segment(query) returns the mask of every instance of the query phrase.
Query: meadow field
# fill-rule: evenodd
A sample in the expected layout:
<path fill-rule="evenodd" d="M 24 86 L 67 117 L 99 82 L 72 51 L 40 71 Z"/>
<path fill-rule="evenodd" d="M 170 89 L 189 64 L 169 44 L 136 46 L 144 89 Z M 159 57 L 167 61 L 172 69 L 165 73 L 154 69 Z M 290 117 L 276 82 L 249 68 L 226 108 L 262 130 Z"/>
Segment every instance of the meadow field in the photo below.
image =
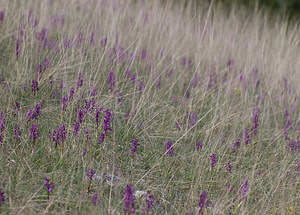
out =
<path fill-rule="evenodd" d="M 152 0 L 25 0 L 0 0 L 0 214 L 221 214 L 300 214 L 300 43 L 300 32 L 299 23 L 289 21 L 283 16 L 270 16 L 268 12 L 257 8 L 253 11 L 233 6 L 229 11 L 221 5 L 207 2 L 195 7 L 193 0 L 186 4 L 171 0 L 166 1 Z"/>

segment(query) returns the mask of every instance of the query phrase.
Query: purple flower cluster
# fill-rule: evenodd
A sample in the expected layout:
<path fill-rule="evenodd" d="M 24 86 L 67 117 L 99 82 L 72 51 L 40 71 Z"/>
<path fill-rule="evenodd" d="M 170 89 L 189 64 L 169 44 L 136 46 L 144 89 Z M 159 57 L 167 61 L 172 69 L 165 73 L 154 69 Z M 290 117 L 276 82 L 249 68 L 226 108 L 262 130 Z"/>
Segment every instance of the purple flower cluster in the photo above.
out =
<path fill-rule="evenodd" d="M 108 74 L 108 89 L 112 90 L 112 92 L 115 88 L 115 77 L 114 72 L 110 71 Z"/>
<path fill-rule="evenodd" d="M 4 192 L 3 188 L 0 188 L 0 206 L 3 205 L 4 205 L 5 201 Z"/>
<path fill-rule="evenodd" d="M 196 150 L 199 151 L 200 147 L 202 150 L 202 143 L 200 139 L 198 141 L 196 138 L 195 142 L 196 146 Z"/>
<path fill-rule="evenodd" d="M 89 100 L 85 100 L 85 107 L 84 105 L 85 114 L 89 112 L 92 113 L 94 111 L 95 107 L 96 104 L 95 99 L 91 99 Z"/>
<path fill-rule="evenodd" d="M 189 119 L 189 123 L 191 127 L 195 125 L 197 121 L 197 116 L 196 112 L 194 112 L 190 115 Z"/>
<path fill-rule="evenodd" d="M 137 148 L 139 144 L 138 145 L 138 141 L 136 138 L 135 140 L 131 142 L 132 146 L 130 150 L 131 150 L 131 152 L 130 156 L 132 156 L 133 157 L 135 152 L 137 152 Z"/>
<path fill-rule="evenodd" d="M 172 147 L 173 143 L 169 141 L 167 141 L 166 148 L 167 150 L 165 154 L 166 154 L 166 156 L 172 157 L 174 154 L 173 149 L 173 145 Z"/>
<path fill-rule="evenodd" d="M 152 213 L 152 209 L 154 205 L 154 199 L 151 195 L 147 193 L 145 196 L 146 198 L 147 209 L 148 213 L 150 210 Z"/>
<path fill-rule="evenodd" d="M 21 131 L 19 126 L 16 126 L 14 129 L 14 135 L 15 135 L 14 139 L 18 141 L 19 143 L 21 135 Z"/>
<path fill-rule="evenodd" d="M 78 137 L 78 133 L 80 128 L 80 122 L 76 120 L 75 121 L 73 124 L 74 128 L 73 133 L 74 136 Z"/>
<path fill-rule="evenodd" d="M 123 208 L 124 212 L 129 214 L 131 213 L 135 213 L 134 202 L 135 197 L 134 194 L 134 186 L 132 185 L 127 185 L 124 192 L 123 191 L 124 197 L 124 201 Z"/>
<path fill-rule="evenodd" d="M 31 84 L 32 88 L 31 90 L 34 94 L 37 93 L 39 89 L 38 86 L 38 81 L 36 80 L 32 80 L 32 86 Z"/>
<path fill-rule="evenodd" d="M 246 199 L 246 195 L 248 190 L 248 182 L 244 177 L 241 188 L 239 190 L 240 194 L 241 192 L 240 200 L 244 199 L 245 197 Z"/>
<path fill-rule="evenodd" d="M 233 173 L 231 171 L 232 165 L 229 161 L 226 165 L 226 171 L 230 173 Z"/>
<path fill-rule="evenodd" d="M 90 191 L 92 180 L 95 176 L 96 170 L 92 169 L 90 169 L 87 173 L 87 179 L 89 180 L 88 185 L 88 189 L 87 193 L 91 192 Z"/>
<path fill-rule="evenodd" d="M 64 124 L 61 124 L 59 128 L 53 132 L 52 136 L 52 140 L 55 144 L 55 148 L 57 148 L 57 145 L 61 145 L 61 143 L 63 147 L 63 144 L 66 138 L 66 129 Z"/>
<path fill-rule="evenodd" d="M 83 122 L 83 119 L 85 115 L 85 111 L 81 108 L 77 111 L 77 118 L 73 124 L 74 128 L 73 133 L 73 135 L 78 137 L 78 133 L 82 122 Z"/>
<path fill-rule="evenodd" d="M 50 193 L 53 191 L 54 187 L 55 187 L 53 182 L 49 183 L 49 179 L 46 177 L 45 176 L 44 181 L 43 188 L 47 190 L 48 201 L 50 197 Z"/>
<path fill-rule="evenodd" d="M 63 95 L 65 96 L 61 97 L 62 107 L 63 111 L 66 111 L 68 106 L 68 96 L 67 95 Z"/>
<path fill-rule="evenodd" d="M 88 129 L 86 129 L 85 133 L 87 140 L 87 142 L 89 142 L 91 138 L 90 135 L 90 130 Z"/>
<path fill-rule="evenodd" d="M 200 196 L 200 199 L 198 204 L 199 208 L 199 214 L 203 214 L 204 208 L 207 208 L 209 205 L 209 201 L 207 197 L 207 194 L 204 190 Z"/>
<path fill-rule="evenodd" d="M 111 125 L 110 125 L 112 118 L 111 112 L 110 109 L 106 109 L 103 124 L 104 122 L 103 129 L 103 130 L 105 134 L 105 136 L 108 136 L 110 130 L 111 132 L 112 130 Z"/>
<path fill-rule="evenodd" d="M 300 140 L 289 139 L 288 143 L 287 144 L 287 150 L 292 153 L 294 152 L 298 152 L 296 151 L 300 152 Z"/>
<path fill-rule="evenodd" d="M 100 198 L 99 200 L 98 194 L 93 194 L 92 199 L 92 204 L 96 205 L 100 203 Z"/>
<path fill-rule="evenodd" d="M 143 93 L 144 87 L 144 86 L 142 79 L 139 83 L 139 92 L 142 93 Z"/>
<path fill-rule="evenodd" d="M 77 89 L 81 87 L 83 84 L 83 77 L 82 73 L 80 73 L 77 80 Z"/>
<path fill-rule="evenodd" d="M 88 170 L 87 174 L 87 178 L 90 180 L 95 177 L 95 173 L 97 172 L 93 169 L 89 169 L 91 170 Z"/>
<path fill-rule="evenodd" d="M 252 137 L 256 135 L 258 130 L 258 123 L 259 117 L 260 107 L 259 109 L 258 107 L 254 109 L 253 112 L 253 118 L 252 122 L 251 135 Z"/>
<path fill-rule="evenodd" d="M 38 124 L 34 124 L 33 122 L 30 132 L 30 139 L 33 139 L 35 145 L 35 141 L 39 138 L 39 131 Z"/>
<path fill-rule="evenodd" d="M 6 12 L 2 11 L 0 13 L 0 21 L 3 22 L 5 17 L 5 13 Z"/>
<path fill-rule="evenodd" d="M 43 107 L 42 102 L 39 104 L 37 104 L 33 110 L 29 109 L 27 112 L 27 122 L 31 122 L 30 121 L 35 119 L 38 123 L 38 120 L 41 115 L 41 111 Z"/>
<path fill-rule="evenodd" d="M 234 144 L 230 146 L 230 151 L 234 152 L 235 151 L 241 146 L 241 143 L 239 139 L 234 143 Z"/>
<path fill-rule="evenodd" d="M 216 154 L 211 154 L 213 155 L 210 155 L 211 164 L 210 164 L 213 169 L 215 162 L 216 164 Z"/>
<path fill-rule="evenodd" d="M 4 140 L 4 133 L 3 135 L 5 128 L 5 119 L 2 112 L 0 110 L 0 142 L 1 144 Z"/>

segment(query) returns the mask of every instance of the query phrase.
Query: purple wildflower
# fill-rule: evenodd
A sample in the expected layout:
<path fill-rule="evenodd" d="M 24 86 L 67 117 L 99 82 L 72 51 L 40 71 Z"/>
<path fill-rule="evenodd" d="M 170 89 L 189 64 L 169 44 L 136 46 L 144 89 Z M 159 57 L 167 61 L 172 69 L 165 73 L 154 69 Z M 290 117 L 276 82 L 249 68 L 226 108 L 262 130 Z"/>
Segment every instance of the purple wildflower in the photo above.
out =
<path fill-rule="evenodd" d="M 60 80 L 59 85 L 60 90 L 62 90 L 64 86 L 64 84 L 63 80 Z"/>
<path fill-rule="evenodd" d="M 115 87 L 115 77 L 114 72 L 110 71 L 108 74 L 108 88 L 113 91 Z"/>
<path fill-rule="evenodd" d="M 18 141 L 19 143 L 21 135 L 21 131 L 19 126 L 16 126 L 14 129 L 14 135 L 15 135 L 14 139 Z"/>
<path fill-rule="evenodd" d="M 95 176 L 96 171 L 92 169 L 90 169 L 87 173 L 87 178 L 89 181 L 87 194 L 88 192 L 89 194 L 91 185 L 92 180 Z"/>
<path fill-rule="evenodd" d="M 15 104 L 15 108 L 18 112 L 20 109 L 20 104 L 21 103 L 17 102 Z"/>
<path fill-rule="evenodd" d="M 289 119 L 290 113 L 288 108 L 285 108 L 284 115 L 286 119 Z"/>
<path fill-rule="evenodd" d="M 95 45 L 95 31 L 93 31 L 90 36 L 90 45 L 93 46 Z"/>
<path fill-rule="evenodd" d="M 84 149 L 82 154 L 83 158 L 86 154 L 87 152 L 87 149 Z"/>
<path fill-rule="evenodd" d="M 147 53 L 145 49 L 143 49 L 141 54 L 142 60 L 145 60 L 147 56 Z"/>
<path fill-rule="evenodd" d="M 189 123 L 191 127 L 195 125 L 197 121 L 197 116 L 196 112 L 192 112 L 194 113 L 189 117 Z"/>
<path fill-rule="evenodd" d="M 105 134 L 101 132 L 99 137 L 98 144 L 101 144 L 104 140 L 105 138 Z"/>
<path fill-rule="evenodd" d="M 102 105 L 96 109 L 95 115 L 95 119 L 97 126 L 97 131 L 98 129 L 100 120 L 99 120 L 101 113 L 101 112 L 103 109 L 103 105 Z"/>
<path fill-rule="evenodd" d="M 198 141 L 196 138 L 195 142 L 196 146 L 196 150 L 199 151 L 200 147 L 202 150 L 202 143 L 200 139 Z"/>
<path fill-rule="evenodd" d="M 200 196 L 200 199 L 198 204 L 199 208 L 199 214 L 203 214 L 203 211 L 205 207 L 206 209 L 209 205 L 209 201 L 207 197 L 207 194 L 204 190 Z"/>
<path fill-rule="evenodd" d="M 285 126 L 284 131 L 284 132 L 286 135 L 286 140 L 288 140 L 288 133 L 287 132 L 291 125 L 292 125 L 292 121 L 289 119 L 288 118 Z"/>
<path fill-rule="evenodd" d="M 40 76 L 41 78 L 41 76 L 42 72 L 41 74 L 42 70 L 42 65 L 40 64 L 38 64 L 36 70 L 36 78 L 37 80 Z"/>
<path fill-rule="evenodd" d="M 57 148 L 57 145 L 61 145 L 59 144 L 61 143 L 63 147 L 63 144 L 66 138 L 66 129 L 64 124 L 61 124 L 59 128 L 53 132 L 52 139 L 55 144 L 55 148 Z"/>
<path fill-rule="evenodd" d="M 38 87 L 38 81 L 36 80 L 32 80 L 32 87 L 31 91 L 34 93 L 38 92 L 39 88 Z"/>
<path fill-rule="evenodd" d="M 210 154 L 211 166 L 213 169 L 215 162 L 216 164 L 216 154 L 212 154 L 211 156 Z"/>
<path fill-rule="evenodd" d="M 27 122 L 31 122 L 30 121 L 35 119 L 37 122 L 38 120 L 41 115 L 41 109 L 43 108 L 42 101 L 39 105 L 38 103 L 33 110 L 33 112 L 30 108 L 27 112 Z"/>
<path fill-rule="evenodd" d="M 123 208 L 124 212 L 125 212 L 129 214 L 131 213 L 135 213 L 134 202 L 135 197 L 134 194 L 134 186 L 132 185 L 127 185 L 124 192 L 123 191 L 124 197 L 124 203 Z"/>
<path fill-rule="evenodd" d="M 233 173 L 231 171 L 232 165 L 229 161 L 226 165 L 226 171 L 228 171 L 229 173 Z"/>
<path fill-rule="evenodd" d="M 230 151 L 234 152 L 236 149 L 240 147 L 241 143 L 239 139 L 231 146 L 230 147 Z"/>
<path fill-rule="evenodd" d="M 83 119 L 85 115 L 85 111 L 81 108 L 77 111 L 77 117 L 79 121 L 79 123 L 82 123 L 83 121 Z"/>
<path fill-rule="evenodd" d="M 80 128 L 80 122 L 76 120 L 75 119 L 75 123 L 73 123 L 74 126 L 73 135 L 78 137 L 78 133 Z"/>
<path fill-rule="evenodd" d="M 136 75 L 134 74 L 132 74 L 130 78 L 132 83 L 132 85 L 134 85 L 136 80 Z"/>
<path fill-rule="evenodd" d="M 18 59 L 20 49 L 19 44 L 20 43 L 18 38 L 16 41 L 15 54 Z"/>
<path fill-rule="evenodd" d="M 69 96 L 68 100 L 71 101 L 72 101 L 74 93 L 74 89 L 72 86 L 69 91 Z"/>
<path fill-rule="evenodd" d="M 87 173 L 87 178 L 90 179 L 94 178 L 95 177 L 95 173 L 96 171 L 92 169 L 90 169 Z"/>
<path fill-rule="evenodd" d="M 3 205 L 4 205 L 5 201 L 4 192 L 3 188 L 0 188 L 0 206 Z"/>
<path fill-rule="evenodd" d="M 5 13 L 6 12 L 2 11 L 0 13 L 0 21 L 3 22 L 5 17 Z"/>
<path fill-rule="evenodd" d="M 159 89 L 161 88 L 161 82 L 158 78 L 156 82 L 156 88 Z"/>
<path fill-rule="evenodd" d="M 167 140 L 166 148 L 167 150 L 165 154 L 166 154 L 166 156 L 172 157 L 174 155 L 173 148 L 172 144 L 174 144 L 172 142 L 168 141 Z"/>
<path fill-rule="evenodd" d="M 87 140 L 87 142 L 89 142 L 91 138 L 90 137 L 90 130 L 88 129 L 86 129 L 85 133 Z"/>
<path fill-rule="evenodd" d="M 77 89 L 83 85 L 83 77 L 82 73 L 80 73 L 77 80 Z"/>
<path fill-rule="evenodd" d="M 101 38 L 100 45 L 103 49 L 106 45 L 107 43 L 107 37 L 106 37 L 102 39 Z"/>
<path fill-rule="evenodd" d="M 0 133 L 2 133 L 5 129 L 5 119 L 2 112 L 0 110 Z"/>
<path fill-rule="evenodd" d="M 66 111 L 68 106 L 68 97 L 69 96 L 65 95 L 61 98 L 62 105 L 61 103 L 63 111 Z"/>
<path fill-rule="evenodd" d="M 93 194 L 92 199 L 92 204 L 96 205 L 100 203 L 100 199 L 99 199 L 97 194 Z"/>
<path fill-rule="evenodd" d="M 109 109 L 106 109 L 105 113 L 107 114 L 105 115 L 103 123 L 104 123 L 103 127 L 104 133 L 105 131 L 105 136 L 108 136 L 108 132 L 112 130 L 111 127 L 111 125 L 110 125 L 112 117 L 111 112 Z"/>
<path fill-rule="evenodd" d="M 151 195 L 147 193 L 145 196 L 146 197 L 147 211 L 151 211 L 152 213 L 152 209 L 154 205 L 154 199 Z"/>
<path fill-rule="evenodd" d="M 188 99 L 190 96 L 190 91 L 188 89 L 185 94 L 185 97 Z"/>
<path fill-rule="evenodd" d="M 85 107 L 84 105 L 85 114 L 89 112 L 91 112 L 92 113 L 94 109 L 95 103 L 95 99 L 91 99 L 89 100 L 85 100 Z"/>
<path fill-rule="evenodd" d="M 34 143 L 35 143 L 35 142 L 39 137 L 39 135 L 38 124 L 32 124 L 32 126 L 30 132 L 30 139 L 33 139 Z"/>
<path fill-rule="evenodd" d="M 287 145 L 287 150 L 292 153 L 295 151 L 298 152 L 296 151 L 300 152 L 300 140 L 296 141 L 298 140 L 289 140 L 288 144 Z"/>
<path fill-rule="evenodd" d="M 192 85 L 193 88 L 197 87 L 200 81 L 200 77 L 196 74 L 193 80 L 191 85 Z"/>
<path fill-rule="evenodd" d="M 132 146 L 130 150 L 131 150 L 131 152 L 130 156 L 132 156 L 133 157 L 135 152 L 137 152 L 137 148 L 139 144 L 138 145 L 138 141 L 136 138 L 135 140 L 131 142 Z"/>
<path fill-rule="evenodd" d="M 143 81 L 140 81 L 139 84 L 139 92 L 142 93 L 144 89 Z"/>
<path fill-rule="evenodd" d="M 245 131 L 244 138 L 244 142 L 246 145 L 250 144 L 251 140 L 250 141 L 250 136 L 248 132 L 248 128 L 246 126 Z"/>
<path fill-rule="evenodd" d="M 254 136 L 257 134 L 258 124 L 258 120 L 259 116 L 260 108 L 255 108 L 253 111 L 253 124 L 251 130 L 251 135 Z"/>
<path fill-rule="evenodd" d="M 241 188 L 239 190 L 241 194 L 240 199 L 241 200 L 245 198 L 246 198 L 246 196 L 248 189 L 248 182 L 244 177 Z"/>
<path fill-rule="evenodd" d="M 49 179 L 46 177 L 45 176 L 44 181 L 43 188 L 47 190 L 48 201 L 50 197 L 50 193 L 53 191 L 54 187 L 55 187 L 53 182 L 49 183 Z"/>

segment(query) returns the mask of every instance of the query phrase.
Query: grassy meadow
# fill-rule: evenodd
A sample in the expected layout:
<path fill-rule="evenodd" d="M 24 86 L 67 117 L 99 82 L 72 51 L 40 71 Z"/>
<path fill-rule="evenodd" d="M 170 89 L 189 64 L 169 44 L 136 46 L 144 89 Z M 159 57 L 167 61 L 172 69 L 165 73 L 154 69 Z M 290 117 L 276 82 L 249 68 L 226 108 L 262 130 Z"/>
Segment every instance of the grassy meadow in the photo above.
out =
<path fill-rule="evenodd" d="M 0 0 L 0 214 L 239 214 L 300 214 L 300 84 L 300 32 L 299 23 L 292 23 L 281 17 L 270 18 L 268 12 L 262 10 L 248 11 L 234 6 L 229 12 L 220 5 L 202 3 L 198 9 L 191 2 L 185 5 L 171 1 L 115 0 L 70 0 L 66 1 L 50 0 Z"/>

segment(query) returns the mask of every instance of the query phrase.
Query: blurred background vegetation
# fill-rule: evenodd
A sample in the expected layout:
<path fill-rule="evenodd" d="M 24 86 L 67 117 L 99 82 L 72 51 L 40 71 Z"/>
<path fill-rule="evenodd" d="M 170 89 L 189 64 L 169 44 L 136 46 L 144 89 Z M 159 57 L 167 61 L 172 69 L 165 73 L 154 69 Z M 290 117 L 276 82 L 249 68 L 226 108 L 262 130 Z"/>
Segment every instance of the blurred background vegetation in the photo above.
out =
<path fill-rule="evenodd" d="M 288 18 L 291 19 L 296 19 L 300 20 L 300 0 L 213 0 L 215 4 L 217 4 L 221 3 L 227 7 L 230 8 L 235 5 L 236 6 L 242 6 L 248 8 L 249 10 L 253 10 L 257 7 L 263 8 L 270 11 L 273 14 L 279 14 L 290 17 Z M 191 3 L 191 1 L 196 5 L 199 5 L 203 3 L 210 3 L 212 0 L 176 0 L 174 1 L 181 2 L 185 1 L 186 4 Z"/>

